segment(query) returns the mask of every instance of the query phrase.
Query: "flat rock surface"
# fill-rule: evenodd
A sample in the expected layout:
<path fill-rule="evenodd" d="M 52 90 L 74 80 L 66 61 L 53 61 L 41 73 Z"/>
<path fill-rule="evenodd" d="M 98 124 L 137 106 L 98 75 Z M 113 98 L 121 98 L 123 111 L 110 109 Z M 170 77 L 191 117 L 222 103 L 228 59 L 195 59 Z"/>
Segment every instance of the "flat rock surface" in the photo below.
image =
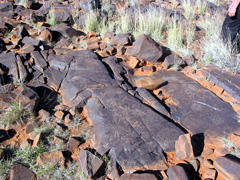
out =
<path fill-rule="evenodd" d="M 167 167 L 163 151 L 174 151 L 174 143 L 183 132 L 174 124 L 143 104 L 137 99 L 118 86 L 115 80 L 111 78 L 106 68 L 96 55 L 90 51 L 77 51 L 66 54 L 69 56 L 72 55 L 73 59 L 66 77 L 63 81 L 60 90 L 62 93 L 65 104 L 74 106 L 79 105 L 85 105 L 85 109 L 87 113 L 89 120 L 93 125 L 92 133 L 94 148 L 102 155 L 109 151 L 112 157 L 121 165 L 124 170 L 148 168 L 159 169 L 166 169 Z"/>
<path fill-rule="evenodd" d="M 240 101 L 240 82 L 239 80 L 240 76 L 239 74 L 235 75 L 237 74 L 234 75 L 226 71 L 221 70 L 215 66 L 207 66 L 209 67 L 205 67 L 200 70 L 205 76 L 206 77 L 213 82 L 218 86 L 222 88 L 237 100 Z"/>
<path fill-rule="evenodd" d="M 197 82 L 186 76 L 183 73 L 175 71 L 160 70 L 151 75 L 145 77 L 152 80 L 152 84 L 155 80 L 157 84 L 159 79 L 162 79 L 164 82 L 160 89 L 163 96 L 159 95 L 165 102 L 169 106 L 174 120 L 179 123 L 185 128 L 190 131 L 194 135 L 204 133 L 205 138 L 212 138 L 221 137 L 227 134 L 232 133 L 240 129 L 240 124 L 237 115 L 229 104 L 223 101 L 215 95 L 210 91 L 202 86 Z"/>

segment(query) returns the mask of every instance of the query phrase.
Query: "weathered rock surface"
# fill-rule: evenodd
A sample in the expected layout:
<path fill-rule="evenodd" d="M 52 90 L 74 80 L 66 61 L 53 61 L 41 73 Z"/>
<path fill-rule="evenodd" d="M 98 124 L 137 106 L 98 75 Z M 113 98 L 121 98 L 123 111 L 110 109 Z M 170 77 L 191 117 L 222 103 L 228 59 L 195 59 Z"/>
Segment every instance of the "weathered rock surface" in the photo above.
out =
<path fill-rule="evenodd" d="M 154 174 L 144 173 L 139 174 L 135 173 L 126 173 L 128 174 L 123 174 L 120 178 L 119 180 L 157 180 L 157 178 Z"/>
<path fill-rule="evenodd" d="M 151 79 L 153 82 L 162 79 L 164 82 L 160 89 L 161 93 L 158 97 L 164 100 L 165 102 L 170 108 L 173 119 L 180 124 L 194 135 L 198 134 L 203 133 L 206 139 L 211 138 L 215 138 L 223 136 L 226 134 L 229 134 L 239 130 L 240 126 L 237 115 L 233 110 L 229 104 L 225 102 L 220 99 L 210 91 L 202 86 L 198 83 L 180 72 L 172 71 L 161 70 L 156 72 L 149 76 L 146 76 L 146 79 Z"/>
<path fill-rule="evenodd" d="M 180 138 L 178 139 L 175 144 L 176 158 L 179 160 L 187 158 L 191 158 L 195 156 L 194 155 L 191 141 L 191 136 L 189 134 L 185 134 L 178 137 Z"/>
<path fill-rule="evenodd" d="M 162 50 L 161 46 L 158 44 L 151 38 L 143 34 L 141 34 L 138 38 L 133 44 L 132 48 L 128 48 L 126 52 L 127 55 L 130 55 L 135 56 L 141 59 L 148 61 L 152 63 L 156 63 L 161 57 L 163 53 Z"/>
<path fill-rule="evenodd" d="M 86 176 L 90 178 L 94 178 L 94 177 L 98 176 L 98 175 L 101 171 L 103 167 L 103 161 L 97 157 L 97 156 L 86 150 L 81 150 L 79 160 L 79 168 L 84 174 Z"/>
<path fill-rule="evenodd" d="M 148 168 L 162 169 L 166 169 L 167 167 L 163 151 L 173 151 L 175 142 L 182 133 L 182 131 L 176 126 L 146 106 L 142 104 L 139 100 L 132 96 L 122 89 L 118 87 L 114 79 L 111 78 L 105 66 L 100 62 L 95 54 L 89 51 L 77 51 L 75 52 L 67 53 L 67 56 L 73 56 L 67 76 L 63 81 L 60 90 L 62 92 L 64 103 L 73 106 L 86 104 L 85 109 L 88 115 L 90 121 L 93 125 L 93 147 L 102 155 L 111 149 L 110 154 L 121 165 L 124 170 Z"/>
<path fill-rule="evenodd" d="M 20 164 L 14 164 L 13 166 L 12 164 L 11 171 L 10 179 L 13 180 L 23 180 L 21 179 L 28 180 L 35 180 L 37 179 L 33 172 L 26 167 Z"/>
<path fill-rule="evenodd" d="M 183 167 L 176 165 L 172 165 L 174 166 L 169 167 L 167 171 L 167 173 L 169 180 L 190 180 L 189 176 L 185 169 Z"/>
<path fill-rule="evenodd" d="M 233 180 L 239 180 L 240 178 L 240 173 L 239 175 L 240 169 L 240 165 L 239 161 L 230 159 L 231 158 L 225 157 L 218 157 L 214 162 L 214 166 L 218 172 L 220 174 L 226 178 L 226 179 Z"/>

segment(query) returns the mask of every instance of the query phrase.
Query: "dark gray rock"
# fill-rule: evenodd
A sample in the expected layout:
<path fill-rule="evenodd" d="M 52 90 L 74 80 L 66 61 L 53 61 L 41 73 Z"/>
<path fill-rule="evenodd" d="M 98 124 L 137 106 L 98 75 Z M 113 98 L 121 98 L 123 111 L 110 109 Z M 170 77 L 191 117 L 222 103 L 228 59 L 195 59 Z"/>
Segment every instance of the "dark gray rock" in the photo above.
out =
<path fill-rule="evenodd" d="M 233 110 L 229 104 L 225 102 L 220 99 L 210 91 L 202 86 L 197 82 L 180 72 L 172 71 L 161 70 L 154 73 L 150 76 L 146 76 L 146 78 L 152 80 L 153 82 L 162 79 L 164 82 L 162 86 L 159 90 L 162 92 L 159 96 L 160 99 L 164 99 L 165 102 L 170 108 L 173 119 L 187 129 L 194 135 L 201 133 L 204 133 L 205 139 L 212 138 L 216 138 L 221 137 L 229 133 L 232 133 L 240 129 L 240 123 L 239 125 L 237 114 Z"/>
<path fill-rule="evenodd" d="M 183 167 L 176 165 L 174 165 L 170 167 L 167 171 L 167 173 L 169 180 L 190 180 L 189 176 L 185 169 Z"/>
<path fill-rule="evenodd" d="M 31 37 L 26 36 L 26 37 L 23 38 L 22 43 L 25 44 L 29 44 L 33 46 L 39 46 L 40 44 L 40 40 L 31 38 Z"/>
<path fill-rule="evenodd" d="M 240 169 L 240 163 L 237 159 L 235 160 L 231 159 L 227 157 L 218 157 L 214 162 L 214 166 L 218 173 L 220 174 L 227 179 L 232 180 L 239 180 L 240 178 L 240 173 L 239 175 Z"/>
<path fill-rule="evenodd" d="M 34 61 L 35 67 L 36 68 L 42 72 L 46 69 L 48 65 L 45 59 L 41 54 L 39 51 L 34 51 L 32 52 L 31 53 L 31 57 L 32 57 Z"/>
<path fill-rule="evenodd" d="M 5 23 L 6 22 L 0 22 L 0 32 L 1 34 L 5 34 L 8 30 L 8 28 Z"/>
<path fill-rule="evenodd" d="M 0 63 L 1 67 L 3 67 L 4 68 L 6 73 L 9 77 L 9 79 L 13 82 L 18 82 L 19 77 L 18 74 L 18 69 L 17 67 L 15 54 L 14 52 L 10 52 L 5 54 L 0 54 Z M 6 82 L 9 80 L 5 79 L 5 83 Z"/>
<path fill-rule="evenodd" d="M 141 59 L 148 61 L 152 63 L 156 63 L 161 57 L 163 53 L 162 50 L 161 46 L 158 44 L 151 38 L 143 34 L 141 34 L 138 38 L 133 44 L 132 48 L 128 48 L 125 54 L 135 56 Z"/>
<path fill-rule="evenodd" d="M 37 179 L 35 175 L 31 170 L 24 166 L 20 164 L 15 164 L 11 166 L 11 170 L 10 177 L 11 180 L 35 180 Z"/>
<path fill-rule="evenodd" d="M 93 178 L 99 175 L 103 169 L 103 161 L 97 157 L 97 156 L 86 150 L 81 150 L 79 160 L 79 168 L 84 174 L 86 176 L 90 178 Z"/>
<path fill-rule="evenodd" d="M 129 45 L 127 44 L 132 44 L 133 40 L 133 36 L 129 33 L 125 33 L 127 34 L 119 34 L 111 38 L 111 42 L 116 45 L 118 46 Z"/>
<path fill-rule="evenodd" d="M 17 30 L 16 34 L 16 38 L 21 39 L 22 39 L 26 36 L 29 36 L 29 34 L 27 30 L 23 24 L 22 26 L 19 26 L 21 27 Z"/>
<path fill-rule="evenodd" d="M 80 31 L 78 31 L 73 28 L 62 23 L 63 24 L 58 24 L 54 26 L 53 25 L 50 29 L 53 31 L 55 31 L 61 33 L 62 36 L 66 38 L 78 37 L 79 36 L 84 35 L 84 33 Z"/>
<path fill-rule="evenodd" d="M 5 3 L 1 3 L 0 6 L 0 12 L 7 12 L 13 10 L 13 3 L 11 2 L 7 2 Z"/>
<path fill-rule="evenodd" d="M 102 155 L 103 155 L 110 150 L 110 156 L 126 171 L 134 169 L 150 168 L 155 169 L 167 169 L 167 163 L 163 153 L 163 151 L 169 152 L 174 151 L 174 143 L 183 132 L 179 128 L 157 113 L 143 104 L 137 99 L 118 86 L 115 80 L 111 78 L 106 68 L 94 53 L 85 50 L 67 53 L 66 56 L 73 56 L 68 72 L 61 85 L 60 91 L 62 94 L 64 104 L 72 106 L 80 105 L 84 107 L 91 122 L 93 124 L 92 135 L 93 147 Z M 117 72 L 122 71 L 117 68 L 113 71 Z"/>
<path fill-rule="evenodd" d="M 60 4 L 56 6 L 54 6 L 52 7 L 50 11 L 51 11 L 51 14 L 52 12 L 56 21 L 62 23 L 60 22 L 65 22 L 72 23 L 71 9 L 69 4 Z"/>
<path fill-rule="evenodd" d="M 146 173 L 140 173 L 142 174 L 134 173 L 125 173 L 127 174 L 123 174 L 120 178 L 119 180 L 158 180 L 158 179 L 154 174 Z"/>
<path fill-rule="evenodd" d="M 167 56 L 164 61 L 163 64 L 163 66 L 167 69 L 171 68 L 172 66 L 177 65 L 179 67 L 181 67 L 185 65 L 184 61 L 179 57 L 177 55 L 173 54 L 172 54 L 168 56 Z"/>

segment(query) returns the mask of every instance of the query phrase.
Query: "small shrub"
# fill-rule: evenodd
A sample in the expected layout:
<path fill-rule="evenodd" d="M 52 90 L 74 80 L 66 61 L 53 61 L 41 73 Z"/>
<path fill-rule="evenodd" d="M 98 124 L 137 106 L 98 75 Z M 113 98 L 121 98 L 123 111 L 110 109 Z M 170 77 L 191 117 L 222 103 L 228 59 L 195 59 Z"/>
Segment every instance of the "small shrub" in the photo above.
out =
<path fill-rule="evenodd" d="M 196 0 L 196 4 L 198 12 L 198 14 L 200 14 L 204 15 L 206 11 L 206 2 L 207 4 L 206 0 Z"/>
<path fill-rule="evenodd" d="M 98 29 L 99 23 L 98 19 L 99 19 L 98 13 L 93 10 L 88 11 L 90 12 L 86 12 L 84 23 L 84 29 L 86 29 L 88 31 L 95 31 L 95 33 Z"/>
<path fill-rule="evenodd" d="M 192 0 L 183 0 L 182 3 L 184 10 L 184 17 L 185 15 L 186 19 L 193 20 L 195 16 L 195 10 L 193 9 L 193 5 Z"/>
<path fill-rule="evenodd" d="M 55 14 L 53 10 L 50 10 L 49 13 L 48 19 L 48 23 L 53 26 L 54 25 L 58 24 L 57 23 L 55 16 Z"/>
<path fill-rule="evenodd" d="M 222 140 L 224 147 L 228 150 L 230 154 L 235 156 L 239 158 L 240 158 L 240 147 L 236 145 L 233 141 L 229 140 L 227 137 L 223 137 Z"/>
<path fill-rule="evenodd" d="M 1 122 L 0 120 L 0 125 L 4 127 L 8 127 L 15 124 L 21 125 L 25 124 L 30 118 L 31 120 L 35 117 L 33 117 L 33 113 L 26 109 L 25 110 L 21 103 L 22 102 L 14 102 L 9 109 L 9 110 L 2 114 L 0 114 Z"/>

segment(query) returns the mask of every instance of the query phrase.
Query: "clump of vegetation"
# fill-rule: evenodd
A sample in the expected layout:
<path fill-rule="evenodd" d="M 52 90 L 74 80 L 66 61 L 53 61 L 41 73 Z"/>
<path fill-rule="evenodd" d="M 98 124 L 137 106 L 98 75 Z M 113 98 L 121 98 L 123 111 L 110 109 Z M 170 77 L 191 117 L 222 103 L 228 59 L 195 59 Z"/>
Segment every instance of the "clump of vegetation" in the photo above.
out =
<path fill-rule="evenodd" d="M 11 105 L 7 111 L 1 114 L 0 115 L 0 120 L 1 118 L 0 125 L 7 128 L 12 125 L 16 124 L 21 125 L 25 124 L 27 121 L 31 121 L 34 117 L 33 113 L 28 110 L 29 109 L 24 108 L 21 102 L 18 102 L 14 101 L 12 105 Z"/>
<path fill-rule="evenodd" d="M 223 137 L 222 139 L 224 147 L 228 150 L 230 154 L 235 156 L 239 158 L 240 158 L 240 147 L 238 146 L 232 141 L 226 137 Z"/>
<path fill-rule="evenodd" d="M 48 17 L 48 23 L 51 25 L 56 25 L 58 23 L 55 16 L 54 10 L 51 9 L 49 12 Z"/>

